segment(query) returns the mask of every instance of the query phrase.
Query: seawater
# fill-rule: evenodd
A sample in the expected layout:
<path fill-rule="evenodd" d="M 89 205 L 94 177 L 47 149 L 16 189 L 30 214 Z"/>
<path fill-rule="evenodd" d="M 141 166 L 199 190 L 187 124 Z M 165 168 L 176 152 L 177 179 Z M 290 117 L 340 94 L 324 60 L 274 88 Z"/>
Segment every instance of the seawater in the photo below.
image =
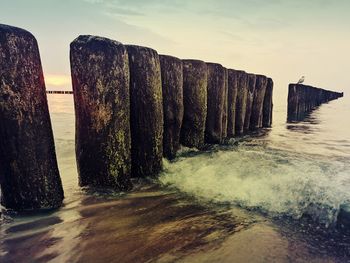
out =
<path fill-rule="evenodd" d="M 176 159 L 171 162 L 164 160 L 164 170 L 157 182 L 139 182 L 131 193 L 120 193 L 107 190 L 83 189 L 79 187 L 75 159 L 75 127 L 73 97 L 69 95 L 48 95 L 50 111 L 60 172 L 65 192 L 64 205 L 59 210 L 37 213 L 21 213 L 5 212 L 0 229 L 0 262 L 166 262 L 291 262 L 344 262 L 350 260 L 350 235 L 347 227 L 338 227 L 339 214 L 350 201 L 350 138 L 348 116 L 349 99 L 345 97 L 325 104 L 316 109 L 301 122 L 287 123 L 285 98 L 275 101 L 273 127 L 239 138 L 234 139 L 221 146 L 209 146 L 203 152 L 182 148 Z"/>

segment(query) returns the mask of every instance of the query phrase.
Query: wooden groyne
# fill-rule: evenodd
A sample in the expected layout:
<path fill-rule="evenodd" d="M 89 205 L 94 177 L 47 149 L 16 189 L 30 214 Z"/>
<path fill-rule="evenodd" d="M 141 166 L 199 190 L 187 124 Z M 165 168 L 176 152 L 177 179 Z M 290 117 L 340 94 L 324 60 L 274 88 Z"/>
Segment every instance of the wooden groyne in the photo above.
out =
<path fill-rule="evenodd" d="M 32 34 L 22 29 L 4 25 L 0 25 L 0 144 L 0 168 L 1 202 L 4 207 L 15 210 L 48 209 L 59 207 L 63 199 L 63 190 L 57 164 L 54 142 L 45 89 L 44 79 L 37 42 Z"/>
<path fill-rule="evenodd" d="M 58 90 L 53 90 L 55 91 L 51 90 L 47 90 L 46 93 L 49 94 L 73 94 L 73 91 Z"/>
<path fill-rule="evenodd" d="M 126 126 L 129 121 L 131 138 L 131 177 L 143 178 L 157 175 L 162 169 L 162 156 L 171 159 L 175 158 L 181 144 L 187 147 L 200 149 L 206 144 L 219 144 L 230 138 L 264 127 L 270 127 L 272 118 L 272 94 L 273 84 L 272 80 L 262 75 L 257 75 L 226 68 L 216 63 L 208 63 L 198 60 L 182 60 L 171 56 L 163 55 L 159 56 L 155 50 L 145 47 L 130 45 L 125 46 L 128 54 L 128 61 L 124 57 L 114 61 L 110 59 L 106 62 L 107 54 L 111 59 L 118 52 L 113 49 L 113 43 L 123 50 L 123 45 L 112 40 L 91 36 L 87 37 L 99 41 L 90 47 L 94 52 L 87 52 L 88 47 L 83 45 L 75 48 L 75 41 L 71 46 L 71 54 L 82 53 L 78 56 L 71 56 L 73 87 L 76 108 L 77 128 L 77 159 L 80 178 L 89 177 L 85 175 L 94 170 L 93 163 L 86 159 L 82 158 L 83 154 L 92 157 L 100 145 L 109 144 L 112 138 L 113 130 L 119 132 L 111 123 L 120 123 L 121 119 L 113 119 L 113 116 L 123 116 L 123 136 L 116 136 L 127 140 Z M 103 174 L 114 172 L 106 178 L 125 178 L 124 183 L 128 182 L 128 168 L 111 170 L 110 167 L 119 167 L 129 163 L 129 158 L 119 159 L 116 163 L 102 154 L 96 159 L 101 161 L 99 168 Z M 114 98 L 116 94 L 125 94 L 121 91 L 130 89 L 130 106 L 126 98 L 124 106 L 130 108 L 130 119 L 125 109 L 115 109 L 106 98 L 122 102 L 121 98 Z M 110 129 L 107 133 L 86 132 L 93 128 L 96 123 L 102 123 Z M 119 67 L 116 73 L 105 65 L 116 65 L 124 60 L 125 67 Z M 129 87 L 126 82 L 120 80 L 118 74 L 126 74 L 130 79 Z M 114 153 L 128 148 L 122 145 L 115 148 L 108 147 Z M 100 180 L 95 178 L 81 185 L 94 185 Z M 96 62 L 82 64 L 83 58 L 91 58 Z M 106 177 L 95 170 L 94 174 L 101 178 Z M 88 114 L 85 121 L 81 114 Z M 120 184 L 116 184 L 116 188 L 123 189 Z M 99 144 L 91 143 L 98 139 Z M 113 82 L 115 86 L 108 86 Z M 80 98 L 83 94 L 87 98 Z"/>
<path fill-rule="evenodd" d="M 343 92 L 336 92 L 314 87 L 306 85 L 298 84 L 290 84 L 288 94 L 288 121 L 298 121 L 303 119 L 308 112 L 312 111 L 316 107 L 324 103 L 343 97 Z"/>
<path fill-rule="evenodd" d="M 125 191 L 132 188 L 131 177 L 141 178 L 157 176 L 162 169 L 162 158 L 174 159 L 181 145 L 200 149 L 207 143 L 223 143 L 228 139 L 262 127 L 271 127 L 272 113 L 272 80 L 264 76 L 226 68 L 219 64 L 195 60 L 185 60 L 165 55 L 158 55 L 157 51 L 150 48 L 123 44 L 107 38 L 87 35 L 79 36 L 70 44 L 70 58 L 73 91 L 46 91 L 38 48 L 35 38 L 29 33 L 21 29 L 0 25 L 0 36 L 1 77 L 0 88 L 0 158 L 0 180 L 3 206 L 17 210 L 45 208 L 54 208 L 61 205 L 63 197 L 62 186 L 58 170 L 46 94 L 73 94 L 76 120 L 76 155 L 80 186 L 107 187 Z"/>

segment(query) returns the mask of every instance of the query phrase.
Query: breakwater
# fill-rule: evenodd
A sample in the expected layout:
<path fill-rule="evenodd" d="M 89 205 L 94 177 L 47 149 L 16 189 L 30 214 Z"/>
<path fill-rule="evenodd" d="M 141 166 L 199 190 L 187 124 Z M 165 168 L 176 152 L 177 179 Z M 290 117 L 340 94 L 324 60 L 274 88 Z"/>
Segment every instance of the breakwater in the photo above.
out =
<path fill-rule="evenodd" d="M 76 155 L 80 186 L 109 187 L 120 190 L 131 190 L 131 178 L 155 177 L 162 169 L 162 158 L 174 159 L 181 145 L 201 149 L 205 144 L 216 143 L 220 144 L 235 136 L 241 135 L 260 128 L 271 126 L 272 112 L 272 95 L 273 83 L 271 79 L 264 76 L 226 68 L 219 64 L 206 62 L 199 60 L 185 60 L 165 55 L 159 55 L 154 49 L 132 45 L 126 45 L 110 39 L 95 36 L 81 35 L 71 43 L 70 50 L 71 70 L 76 122 Z M 6 208 L 20 209 L 55 208 L 62 204 L 63 192 L 58 170 L 51 126 L 39 53 L 35 39 L 29 32 L 9 26 L 1 26 L 0 54 L 9 59 L 2 60 L 0 115 L 2 140 L 0 149 L 2 158 L 1 175 L 2 203 Z"/>
<path fill-rule="evenodd" d="M 303 119 L 308 112 L 312 111 L 316 107 L 324 103 L 343 97 L 343 92 L 336 92 L 314 87 L 306 85 L 298 84 L 290 84 L 288 92 L 288 121 L 298 121 Z"/>
<path fill-rule="evenodd" d="M 73 91 L 59 90 L 47 90 L 46 93 L 49 94 L 73 94 Z"/>
<path fill-rule="evenodd" d="M 76 148 L 79 178 L 82 185 L 107 186 L 125 189 L 124 185 L 133 177 L 139 178 L 154 177 L 162 170 L 162 158 L 174 159 L 181 144 L 187 147 L 200 149 L 206 144 L 220 144 L 237 135 L 241 135 L 253 130 L 271 126 L 272 114 L 272 94 L 273 84 L 272 79 L 262 75 L 257 75 L 226 68 L 218 63 L 209 63 L 199 60 L 184 60 L 166 55 L 159 55 L 154 49 L 132 45 L 124 45 L 113 40 L 89 35 L 79 37 L 71 43 L 71 59 L 74 99 L 76 111 Z M 124 109 L 116 109 L 115 102 L 123 102 Z M 123 151 L 124 158 L 117 158 L 117 151 Z M 96 132 L 96 124 L 100 124 L 99 131 L 108 130 L 108 132 Z M 97 161 L 100 165 L 98 171 L 93 172 Z M 114 56 L 119 52 L 123 53 L 119 58 Z M 121 63 L 115 73 L 112 69 Z M 118 126 L 119 130 L 113 125 L 123 122 Z M 119 147 L 115 142 L 119 140 Z M 86 155 L 87 159 L 81 158 Z"/>

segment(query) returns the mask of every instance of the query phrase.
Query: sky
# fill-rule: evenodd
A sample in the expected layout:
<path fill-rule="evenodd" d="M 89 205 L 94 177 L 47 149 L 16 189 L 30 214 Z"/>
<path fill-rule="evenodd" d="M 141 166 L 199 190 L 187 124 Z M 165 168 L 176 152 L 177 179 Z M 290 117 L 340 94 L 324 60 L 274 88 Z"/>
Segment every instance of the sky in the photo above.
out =
<path fill-rule="evenodd" d="M 1 0 L 0 9 L 0 23 L 24 28 L 34 34 L 39 44 L 47 88 L 52 89 L 71 89 L 69 55 L 69 45 L 78 35 L 85 34 L 96 35 L 110 38 L 126 44 L 136 44 L 154 48 L 161 54 L 167 54 L 183 58 L 191 58 L 220 63 L 228 68 L 239 69 L 272 77 L 275 83 L 275 92 L 282 100 L 286 96 L 289 83 L 298 81 L 301 76 L 305 75 L 307 84 L 332 90 L 350 92 L 349 78 L 350 70 L 350 0 L 344 0 L 211 0 L 41 0 Z"/>

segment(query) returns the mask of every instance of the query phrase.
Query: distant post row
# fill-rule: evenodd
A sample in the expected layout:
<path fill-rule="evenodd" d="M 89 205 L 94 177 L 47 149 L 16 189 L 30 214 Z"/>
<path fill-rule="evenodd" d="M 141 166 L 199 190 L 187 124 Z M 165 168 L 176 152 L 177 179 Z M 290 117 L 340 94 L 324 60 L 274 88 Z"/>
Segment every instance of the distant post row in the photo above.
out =
<path fill-rule="evenodd" d="M 162 170 L 162 157 L 174 159 L 181 144 L 188 147 L 202 148 L 205 143 L 223 143 L 225 139 L 256 129 L 271 126 L 272 118 L 272 97 L 273 83 L 270 78 L 225 68 L 218 64 L 194 60 L 181 60 L 172 56 L 159 55 L 155 50 L 144 47 L 122 44 L 114 40 L 93 36 L 79 36 L 71 45 L 70 58 L 76 120 L 76 155 L 80 186 L 112 187 L 121 190 L 128 190 L 132 188 L 131 177 L 154 177 Z M 0 74 L 0 177 L 2 205 L 15 210 L 55 208 L 60 206 L 64 196 L 58 169 L 52 131 L 47 102 L 43 73 L 37 43 L 33 35 L 22 29 L 0 24 Z"/>
<path fill-rule="evenodd" d="M 312 111 L 316 107 L 323 103 L 343 97 L 343 92 L 336 92 L 314 87 L 306 85 L 298 84 L 290 84 L 288 94 L 288 121 L 298 121 L 303 119 L 308 112 Z"/>

